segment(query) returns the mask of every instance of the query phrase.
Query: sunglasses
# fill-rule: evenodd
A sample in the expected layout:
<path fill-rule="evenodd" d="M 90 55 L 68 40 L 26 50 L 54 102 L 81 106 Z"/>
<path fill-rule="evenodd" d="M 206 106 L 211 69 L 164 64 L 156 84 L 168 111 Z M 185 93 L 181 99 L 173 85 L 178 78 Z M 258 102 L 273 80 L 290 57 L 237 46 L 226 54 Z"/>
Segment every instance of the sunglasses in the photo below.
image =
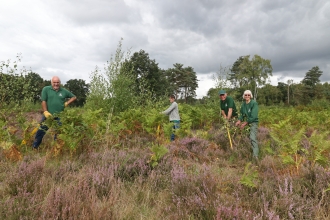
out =
<path fill-rule="evenodd" d="M 250 96 L 250 94 L 244 94 L 244 96 Z"/>
<path fill-rule="evenodd" d="M 226 94 L 220 94 L 220 96 L 224 96 Z"/>

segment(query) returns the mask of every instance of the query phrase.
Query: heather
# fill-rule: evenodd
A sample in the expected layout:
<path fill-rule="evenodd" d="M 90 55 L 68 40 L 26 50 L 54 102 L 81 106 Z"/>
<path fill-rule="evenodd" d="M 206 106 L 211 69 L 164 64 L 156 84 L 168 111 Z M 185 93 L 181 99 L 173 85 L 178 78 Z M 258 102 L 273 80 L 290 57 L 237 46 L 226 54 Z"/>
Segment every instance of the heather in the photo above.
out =
<path fill-rule="evenodd" d="M 38 151 L 34 151 L 30 146 L 32 139 L 31 132 L 37 125 L 37 120 L 40 113 L 28 108 L 12 108 L 12 114 L 8 114 L 6 109 L 1 109 L 0 188 L 0 219 L 329 219 L 330 184 L 329 157 L 330 142 L 329 129 L 329 111 L 325 109 L 316 111 L 313 107 L 260 107 L 258 138 L 260 149 L 260 160 L 255 164 L 251 159 L 251 146 L 247 135 L 248 130 L 240 130 L 231 125 L 229 129 L 232 142 L 231 147 L 225 123 L 220 119 L 218 106 L 208 103 L 201 105 L 190 105 L 182 103 L 179 105 L 182 122 L 176 141 L 169 142 L 170 124 L 166 116 L 158 114 L 168 103 L 158 102 L 153 104 L 129 109 L 116 114 L 108 114 L 101 109 L 93 110 L 89 108 L 69 108 L 61 116 L 62 126 L 57 127 L 57 123 L 47 121 L 51 128 L 47 133 L 43 143 Z M 59 133 L 57 141 L 52 140 L 55 129 Z"/>

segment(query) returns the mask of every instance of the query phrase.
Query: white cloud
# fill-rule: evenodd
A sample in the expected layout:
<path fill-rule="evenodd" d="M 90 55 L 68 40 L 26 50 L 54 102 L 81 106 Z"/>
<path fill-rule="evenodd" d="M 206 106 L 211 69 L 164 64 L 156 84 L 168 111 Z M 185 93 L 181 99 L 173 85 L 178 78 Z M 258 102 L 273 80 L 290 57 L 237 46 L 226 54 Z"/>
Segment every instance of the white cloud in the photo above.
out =
<path fill-rule="evenodd" d="M 198 87 L 196 91 L 197 97 L 198 98 L 204 98 L 202 97 L 207 96 L 207 91 L 208 93 L 209 89 L 215 86 L 215 81 L 213 79 L 213 75 L 214 77 L 215 73 L 210 73 L 206 74 L 200 75 L 197 76 L 198 82 Z"/>

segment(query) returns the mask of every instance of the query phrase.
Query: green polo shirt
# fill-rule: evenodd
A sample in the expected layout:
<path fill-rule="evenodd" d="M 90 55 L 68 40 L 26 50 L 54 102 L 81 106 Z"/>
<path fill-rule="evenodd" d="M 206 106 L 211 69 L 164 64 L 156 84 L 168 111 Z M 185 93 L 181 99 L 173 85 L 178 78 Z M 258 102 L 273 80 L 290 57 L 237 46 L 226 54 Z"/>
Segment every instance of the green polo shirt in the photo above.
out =
<path fill-rule="evenodd" d="M 56 91 L 51 87 L 53 86 L 45 86 L 42 91 L 41 96 L 41 100 L 46 102 L 47 104 L 47 109 L 51 114 L 63 112 L 65 106 L 64 105 L 65 101 L 69 98 L 75 97 L 75 95 L 65 89 L 60 87 L 58 91 Z"/>
<path fill-rule="evenodd" d="M 241 121 L 243 121 L 245 119 L 249 124 L 251 123 L 258 122 L 258 104 L 256 101 L 252 100 L 248 103 L 247 105 L 245 101 L 244 101 L 241 106 L 240 113 L 241 113 L 239 119 Z"/>
<path fill-rule="evenodd" d="M 232 97 L 229 96 L 228 95 L 224 101 L 220 100 L 220 104 L 221 110 L 223 110 L 225 112 L 226 116 L 228 116 L 228 112 L 229 108 L 232 108 L 232 117 L 234 117 L 238 115 L 237 112 L 236 106 Z"/>

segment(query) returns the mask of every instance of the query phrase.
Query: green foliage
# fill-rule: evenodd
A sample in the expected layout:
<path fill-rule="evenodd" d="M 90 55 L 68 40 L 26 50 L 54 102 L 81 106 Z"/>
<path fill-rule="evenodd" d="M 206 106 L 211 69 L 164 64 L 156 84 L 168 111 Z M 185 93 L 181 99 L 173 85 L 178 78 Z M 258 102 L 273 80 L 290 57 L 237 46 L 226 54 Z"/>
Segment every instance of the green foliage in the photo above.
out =
<path fill-rule="evenodd" d="M 157 74 L 157 66 L 153 61 L 149 61 L 156 66 L 150 69 L 143 69 L 148 67 L 148 64 L 142 64 L 147 65 L 142 68 L 139 59 L 139 54 L 133 57 L 139 60 L 137 61 L 133 59 L 130 61 L 130 51 L 124 53 L 121 48 L 123 43 L 120 41 L 114 57 L 112 57 L 105 68 L 105 72 L 103 73 L 97 68 L 91 75 L 91 81 L 86 104 L 88 108 L 98 109 L 101 108 L 116 115 L 120 112 L 142 105 L 145 106 L 154 101 L 159 96 L 161 89 L 154 87 L 157 85 L 162 84 L 162 80 L 158 81 Z M 141 67 L 143 71 L 139 69 Z M 156 96 L 155 90 L 157 94 Z"/>
<path fill-rule="evenodd" d="M 286 100 L 287 99 L 283 99 L 287 96 L 284 96 L 281 92 L 287 88 L 276 86 L 278 87 L 273 86 L 269 84 L 264 84 L 266 85 L 259 89 L 258 96 L 258 102 L 259 104 L 263 104 L 269 106 L 273 106 L 271 105 L 279 104 L 282 100 L 282 102 Z M 279 85 L 283 85 L 281 84 L 279 83 Z"/>
<path fill-rule="evenodd" d="M 189 117 L 189 112 L 190 111 L 184 107 L 186 107 L 186 105 L 183 105 L 179 104 L 179 109 L 181 121 L 180 124 L 180 128 L 178 129 L 176 129 L 176 136 L 181 137 L 188 136 L 192 133 L 191 132 L 193 121 L 193 119 Z"/>
<path fill-rule="evenodd" d="M 137 134 L 146 133 L 157 137 L 160 135 L 159 132 L 164 132 L 164 136 L 169 137 L 172 132 L 172 124 L 168 120 L 168 116 L 159 113 L 166 108 L 165 104 L 159 103 L 154 103 L 152 107 L 151 105 L 137 107 L 133 109 L 129 109 L 125 111 L 121 112 L 116 115 L 112 117 L 111 126 L 108 128 L 117 136 L 123 134 Z M 215 122 L 214 121 L 219 119 L 219 117 L 216 109 L 201 105 L 197 106 L 193 106 L 186 104 L 179 104 L 179 110 L 181 119 L 180 128 L 176 132 L 177 137 L 182 137 L 191 135 L 191 130 L 200 129 L 209 130 Z M 159 125 L 161 127 L 160 131 L 157 130 Z"/>
<path fill-rule="evenodd" d="M 185 100 L 186 104 L 189 97 L 193 98 L 196 96 L 196 92 L 195 92 L 198 86 L 198 82 L 196 73 L 193 68 L 189 66 L 184 68 L 183 64 L 175 63 L 177 64 L 173 64 L 174 68 L 169 68 L 169 69 L 165 71 L 166 76 L 169 81 L 171 89 L 172 89 L 172 93 L 176 95 L 178 100 L 180 98 Z"/>
<path fill-rule="evenodd" d="M 88 89 L 89 85 L 83 80 L 81 79 L 75 79 L 65 82 L 67 83 L 63 86 L 66 88 L 71 92 L 77 97 L 77 100 L 71 104 L 73 105 L 71 106 L 82 106 L 85 104 L 87 95 L 88 93 Z"/>
<path fill-rule="evenodd" d="M 319 79 L 323 72 L 324 71 L 321 71 L 317 65 L 307 72 L 302 82 L 305 86 L 312 88 L 316 86 L 316 84 L 320 82 L 320 79 Z"/>
<path fill-rule="evenodd" d="M 91 83 L 90 81 L 89 91 L 88 95 L 86 99 L 86 105 L 85 103 L 86 108 L 93 109 L 100 109 L 106 107 L 105 110 L 106 108 L 109 112 L 110 106 L 110 99 L 106 93 L 107 90 L 109 86 L 109 84 L 106 80 L 101 71 L 97 66 L 94 71 L 94 72 L 91 73 L 90 77 Z"/>
<path fill-rule="evenodd" d="M 254 56 L 250 61 L 250 54 L 239 58 L 233 65 L 229 79 L 236 88 L 245 89 L 250 89 L 254 94 L 254 99 L 258 98 L 257 97 L 257 88 L 261 86 L 265 85 L 270 76 L 272 76 L 272 68 L 271 61 L 267 59 L 264 59 L 258 55 L 254 55 Z"/>
<path fill-rule="evenodd" d="M 17 105 L 15 105 L 11 110 L 11 114 L 8 113 L 8 109 L 0 109 L 0 150 L 2 146 L 3 149 L 11 147 L 14 143 L 16 146 L 20 145 L 21 140 L 19 138 L 16 134 L 18 133 L 20 129 L 24 129 L 26 126 L 26 119 L 22 113 L 17 109 Z M 13 117 L 15 117 L 16 123 L 12 123 Z"/>
<path fill-rule="evenodd" d="M 189 123 L 191 128 L 198 128 L 202 127 L 201 125 L 203 122 L 202 114 L 202 110 L 201 109 L 194 106 L 189 105 L 185 104 L 180 104 L 179 107 L 179 111 L 182 112 L 181 115 L 182 121 L 186 122 L 184 123 Z"/>
<path fill-rule="evenodd" d="M 309 140 L 311 146 L 309 151 L 308 158 L 312 163 L 312 168 L 316 164 L 318 164 L 324 167 L 328 167 L 326 166 L 329 165 L 329 158 L 328 156 L 330 152 L 330 140 L 326 140 L 329 136 L 329 132 L 325 132 L 318 135 L 316 131 L 314 131 L 311 136 L 308 140 Z"/>
<path fill-rule="evenodd" d="M 102 109 L 94 111 L 90 110 L 87 110 L 81 113 L 79 108 L 70 108 L 58 115 L 61 119 L 61 126 L 58 125 L 56 121 L 47 119 L 46 121 L 51 123 L 49 126 L 59 131 L 59 139 L 63 140 L 65 144 L 64 146 L 71 152 L 75 152 L 84 148 L 88 148 L 90 145 L 92 140 L 101 138 L 104 133 L 105 129 L 105 123 L 104 119 L 100 117 L 100 113 L 102 113 Z"/>
<path fill-rule="evenodd" d="M 145 117 L 144 116 L 144 110 L 141 108 L 138 108 L 134 109 L 128 109 L 127 111 L 121 112 L 120 112 L 118 116 L 115 116 L 113 120 L 113 124 L 118 124 L 120 128 L 120 124 L 128 133 L 138 133 L 142 131 L 142 125 L 144 121 Z M 119 128 L 115 128 L 116 130 Z"/>
<path fill-rule="evenodd" d="M 37 128 L 36 124 L 32 125 L 30 120 L 29 122 L 27 117 L 26 112 L 34 111 L 35 106 L 32 102 L 28 102 L 22 105 L 12 103 L 4 108 L 0 110 L 0 148 L 9 148 L 14 145 L 18 150 L 26 150 L 21 146 L 27 146 L 25 145 L 28 140 L 32 140 L 31 131 L 31 127 Z M 23 138 L 26 141 L 22 142 Z M 40 108 L 40 104 L 38 107 Z"/>
<path fill-rule="evenodd" d="M 0 128 L 3 128 L 1 129 L 0 130 L 0 135 L 1 145 L 4 145 L 5 142 L 7 141 L 11 142 L 11 138 L 12 139 L 10 134 L 8 130 L 7 123 L 7 121 L 1 118 L 0 121 Z M 1 146 L 3 147 L 5 146 Z"/>
<path fill-rule="evenodd" d="M 92 72 L 90 77 L 91 79 L 89 90 L 86 103 L 87 107 L 93 109 L 98 109 L 103 108 L 106 112 L 110 112 L 117 113 L 126 110 L 135 106 L 134 80 L 131 73 L 132 69 L 129 68 L 124 62 L 128 59 L 130 52 L 124 53 L 122 50 L 122 41 L 120 41 L 118 46 L 114 57 L 111 57 L 110 61 L 105 68 L 105 72 L 103 73 L 97 68 Z"/>
<path fill-rule="evenodd" d="M 158 134 L 157 133 L 158 126 L 159 126 L 165 122 L 166 121 L 167 121 L 162 114 L 160 114 L 158 109 L 150 109 L 150 110 L 145 112 L 145 119 L 143 123 L 142 122 L 143 127 L 147 133 L 154 135 Z"/>
<path fill-rule="evenodd" d="M 163 122 L 162 127 L 164 134 L 164 136 L 168 138 L 172 134 L 173 130 L 173 123 L 170 122 L 169 123 L 167 119 L 166 122 Z M 182 131 L 179 129 L 177 129 L 177 132 Z M 178 133 L 175 134 L 178 135 Z M 181 127 L 181 124 L 180 125 Z"/>
<path fill-rule="evenodd" d="M 169 150 L 165 147 L 161 145 L 153 145 L 150 149 L 153 153 L 150 158 L 150 163 L 153 168 L 158 165 L 159 162 L 162 157 L 167 153 L 168 153 Z"/>
<path fill-rule="evenodd" d="M 324 98 L 319 98 L 321 99 L 316 99 L 311 102 L 309 106 L 314 108 L 316 111 L 319 110 L 330 110 L 330 102 L 328 100 Z"/>
<path fill-rule="evenodd" d="M 250 188 L 255 188 L 257 187 L 258 179 L 258 172 L 254 166 L 250 163 L 247 163 L 244 169 L 244 172 L 240 180 L 240 182 L 241 184 L 246 186 Z"/>
<path fill-rule="evenodd" d="M 148 53 L 143 50 L 138 51 L 133 54 L 128 61 L 125 61 L 125 65 L 129 68 L 133 70 L 128 73 L 132 74 L 132 78 L 135 79 L 134 88 L 136 96 L 139 96 L 147 91 L 150 93 L 148 97 L 159 98 L 164 95 L 168 95 L 168 82 L 162 70 L 158 66 L 155 60 L 151 60 Z"/>
<path fill-rule="evenodd" d="M 32 83 L 32 85 L 28 87 L 29 93 L 32 94 L 33 94 L 33 102 L 36 103 L 40 101 L 40 96 L 45 83 L 44 82 L 44 81 L 39 74 L 29 71 L 27 75 L 25 77 L 27 81 Z"/>
<path fill-rule="evenodd" d="M 229 88 L 230 86 L 228 79 L 230 74 L 230 68 L 228 67 L 222 67 L 220 64 L 220 67 L 218 71 L 217 70 L 216 75 L 213 75 L 213 79 L 215 82 L 215 88 L 217 93 L 216 94 L 218 99 L 218 90 L 225 88 Z"/>
<path fill-rule="evenodd" d="M 179 105 L 180 115 L 182 115 L 183 119 L 181 120 L 185 123 L 186 122 L 190 124 L 189 127 L 192 129 L 205 129 L 207 130 L 211 128 L 219 119 L 220 109 L 219 104 L 218 102 L 216 106 L 211 103 L 207 103 L 209 104 L 194 106 L 186 104 L 181 104 Z"/>
<path fill-rule="evenodd" d="M 30 77 L 33 75 L 37 75 L 30 70 L 22 69 L 18 71 L 18 64 L 21 60 L 21 54 L 17 54 L 17 59 L 12 65 L 10 60 L 0 62 L 0 109 L 2 105 L 13 103 L 17 103 L 21 105 L 22 103 L 27 102 L 36 101 L 38 98 L 37 94 L 40 90 L 38 86 L 38 81 L 34 81 L 35 77 Z"/>
<path fill-rule="evenodd" d="M 330 88 L 329 83 L 318 83 L 311 89 L 307 87 L 302 83 L 293 83 L 291 79 L 286 83 L 282 82 L 278 82 L 278 86 L 274 86 L 268 83 L 266 83 L 262 86 L 258 88 L 257 95 L 258 105 L 276 106 L 283 106 L 291 105 L 289 106 L 305 105 L 303 106 L 313 105 L 313 102 L 320 100 L 326 100 L 324 107 L 329 106 L 330 94 Z M 240 87 L 239 83 L 235 89 L 223 87 L 227 92 L 231 96 L 238 100 L 242 100 L 242 95 L 245 89 L 249 89 L 252 90 L 252 87 L 248 87 L 244 86 Z M 212 99 L 212 101 L 217 101 L 219 97 L 217 93 L 218 89 L 214 88 L 210 88 L 205 98 Z M 229 76 L 229 79 L 231 79 L 234 76 Z M 247 83 L 243 83 L 243 85 Z"/>
<path fill-rule="evenodd" d="M 284 164 L 288 164 L 295 165 L 296 169 L 298 170 L 303 160 L 302 153 L 306 152 L 306 150 L 300 143 L 304 137 L 305 128 L 301 127 L 298 131 L 289 123 L 290 119 L 290 118 L 281 121 L 277 124 L 272 124 L 271 129 L 270 135 L 278 145 L 280 147 L 280 151 L 279 156 L 281 157 Z"/>
<path fill-rule="evenodd" d="M 274 107 L 262 108 L 259 115 L 259 119 L 263 127 L 264 126 L 271 127 L 270 135 L 275 143 L 276 144 L 276 148 L 275 152 L 281 157 L 284 164 L 295 164 L 297 171 L 302 163 L 307 159 L 313 168 L 316 163 L 323 166 L 328 166 L 329 141 L 327 140 L 330 120 L 330 114 L 326 106 L 328 105 L 321 100 L 321 105 L 316 104 L 309 106 L 299 106 L 295 108 L 284 108 Z"/>

